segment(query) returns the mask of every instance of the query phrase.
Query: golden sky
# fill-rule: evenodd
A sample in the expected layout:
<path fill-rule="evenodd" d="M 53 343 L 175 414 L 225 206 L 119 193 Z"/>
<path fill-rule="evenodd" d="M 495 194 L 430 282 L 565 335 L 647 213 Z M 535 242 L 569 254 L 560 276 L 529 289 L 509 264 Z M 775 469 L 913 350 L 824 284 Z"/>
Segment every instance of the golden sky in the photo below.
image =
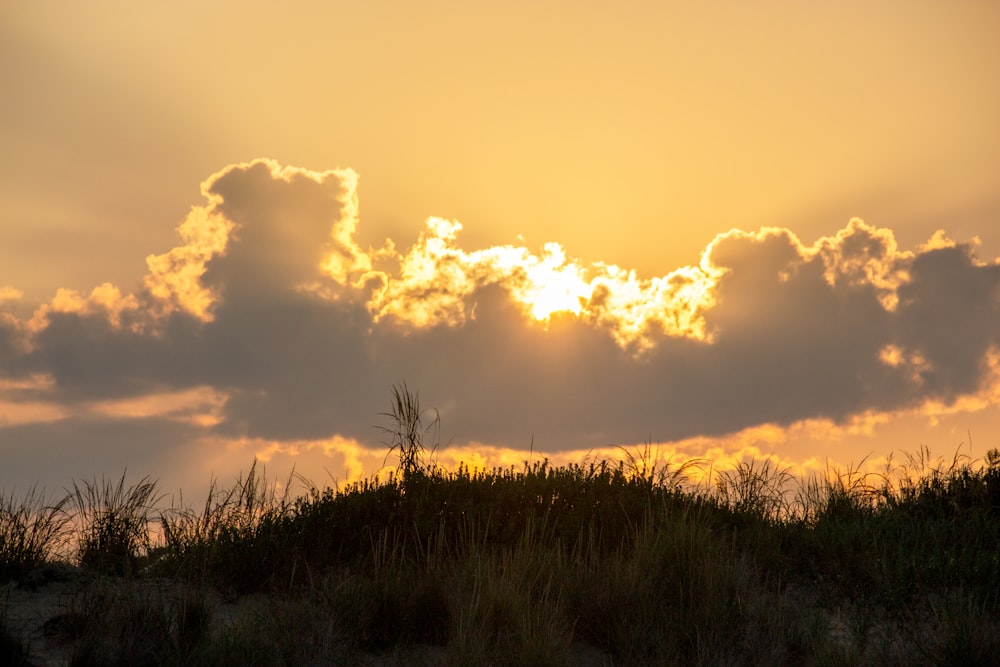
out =
<path fill-rule="evenodd" d="M 0 4 L 0 450 L 7 478 L 51 480 L 130 469 L 200 484 L 209 473 L 244 469 L 255 452 L 344 472 L 381 462 L 377 413 L 387 408 L 390 385 L 405 380 L 442 413 L 451 455 L 515 461 L 529 445 L 558 456 L 652 439 L 686 453 L 760 451 L 795 461 L 854 460 L 926 444 L 948 451 L 971 438 L 980 450 L 997 445 L 997 257 L 1000 253 L 1000 6 L 984 2 L 700 3 L 648 2 L 54 2 Z"/>

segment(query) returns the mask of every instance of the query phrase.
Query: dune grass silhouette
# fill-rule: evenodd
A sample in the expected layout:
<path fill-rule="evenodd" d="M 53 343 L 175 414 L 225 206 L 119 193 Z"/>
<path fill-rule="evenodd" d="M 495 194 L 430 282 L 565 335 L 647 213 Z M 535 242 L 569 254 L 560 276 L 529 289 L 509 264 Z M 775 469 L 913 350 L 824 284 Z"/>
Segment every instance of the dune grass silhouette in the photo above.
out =
<path fill-rule="evenodd" d="M 924 448 L 878 475 L 831 469 L 825 477 L 796 479 L 771 461 L 745 461 L 698 483 L 687 473 L 700 462 L 655 465 L 641 452 L 623 452 L 622 461 L 592 461 L 555 468 L 543 460 L 519 468 L 447 471 L 435 466 L 418 397 L 404 385 L 394 388 L 387 447 L 399 457 L 398 473 L 337 488 L 319 488 L 298 477 L 278 486 L 255 464 L 227 490 L 213 483 L 203 508 L 159 507 L 154 480 L 76 482 L 67 497 L 50 502 L 38 492 L 0 499 L 0 569 L 9 601 L 0 620 L 0 663 L 30 664 L 31 647 L 52 642 L 10 622 L 10 601 L 16 593 L 49 585 L 44 569 L 61 560 L 71 563 L 71 585 L 58 618 L 77 620 L 59 645 L 72 664 L 367 664 L 462 664 L 538 665 L 641 664 L 992 664 L 1000 648 L 1000 453 L 992 449 L 983 460 L 934 460 Z"/>

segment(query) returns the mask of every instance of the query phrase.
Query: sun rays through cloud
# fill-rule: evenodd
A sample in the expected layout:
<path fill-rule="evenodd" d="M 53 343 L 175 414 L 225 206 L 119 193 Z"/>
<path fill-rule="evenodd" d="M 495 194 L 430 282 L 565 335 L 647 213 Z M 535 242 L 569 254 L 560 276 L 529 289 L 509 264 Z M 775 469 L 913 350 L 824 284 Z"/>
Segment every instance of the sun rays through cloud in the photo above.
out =
<path fill-rule="evenodd" d="M 208 460 L 298 461 L 314 473 L 332 464 L 345 481 L 386 470 L 374 423 L 389 386 L 403 380 L 421 388 L 429 406 L 439 410 L 449 435 L 437 454 L 444 465 L 510 466 L 523 462 L 528 443 L 556 463 L 583 456 L 614 456 L 642 441 L 656 441 L 667 456 L 694 458 L 766 455 L 812 471 L 843 452 L 881 449 L 871 439 L 897 423 L 951 424 L 960 416 L 988 415 L 1000 401 L 1000 263 L 977 257 L 977 241 L 952 241 L 942 230 L 914 249 L 901 249 L 892 231 L 852 218 L 840 229 L 807 244 L 788 228 L 733 229 L 716 235 L 692 263 L 647 278 L 630 268 L 575 258 L 556 240 L 532 248 L 521 242 L 468 249 L 462 243 L 463 222 L 431 216 L 408 248 L 387 237 L 366 248 L 358 174 L 347 167 L 317 172 L 261 159 L 227 166 L 202 182 L 203 199 L 179 222 L 177 246 L 146 257 L 146 275 L 133 290 L 106 281 L 87 292 L 61 288 L 45 303 L 28 304 L 16 286 L 0 288 L 0 434 L 23 447 L 54 446 L 52 438 L 82 432 L 88 442 L 156 429 L 171 448 L 213 450 Z"/>

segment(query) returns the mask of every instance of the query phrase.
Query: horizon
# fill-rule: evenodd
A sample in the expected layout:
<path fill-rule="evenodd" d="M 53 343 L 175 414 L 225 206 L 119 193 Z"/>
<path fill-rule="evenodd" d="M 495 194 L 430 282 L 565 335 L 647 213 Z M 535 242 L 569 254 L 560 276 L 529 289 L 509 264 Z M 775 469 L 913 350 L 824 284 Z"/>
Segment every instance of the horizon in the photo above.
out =
<path fill-rule="evenodd" d="M 445 466 L 504 467 L 546 457 L 555 465 L 655 446 L 666 460 L 768 458 L 806 472 L 861 464 L 878 468 L 893 451 L 982 456 L 1000 442 L 1000 191 L 1000 93 L 992 84 L 1000 75 L 1000 9 L 967 3 L 805 8 L 774 0 L 763 9 L 631 5 L 626 8 L 433 3 L 420 10 L 388 1 L 361 8 L 296 4 L 284 12 L 262 7 L 227 13 L 228 3 L 159 9 L 100 2 L 85 9 L 44 2 L 0 8 L 0 83 L 13 94 L 0 115 L 0 137 L 9 150 L 0 181 L 0 490 L 60 489 L 75 479 L 150 475 L 164 491 L 200 491 L 214 478 L 225 484 L 259 458 L 278 480 L 293 468 L 316 483 L 353 481 L 382 471 L 387 450 L 380 432 L 393 387 L 406 383 L 441 420 L 439 458 Z"/>

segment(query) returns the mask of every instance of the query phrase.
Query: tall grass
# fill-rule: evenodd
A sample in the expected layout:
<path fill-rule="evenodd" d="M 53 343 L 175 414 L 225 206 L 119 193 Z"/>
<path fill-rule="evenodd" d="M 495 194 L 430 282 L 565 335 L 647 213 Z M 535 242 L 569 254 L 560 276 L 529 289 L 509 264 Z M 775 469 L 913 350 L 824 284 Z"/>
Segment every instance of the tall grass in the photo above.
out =
<path fill-rule="evenodd" d="M 66 501 L 49 504 L 35 494 L 20 502 L 4 500 L 3 536 L 30 535 L 1 552 L 0 573 L 17 574 L 52 556 L 52 546 L 69 524 L 77 530 L 76 562 L 85 569 L 122 575 L 165 576 L 196 592 L 184 598 L 94 594 L 78 603 L 91 618 L 110 605 L 121 615 L 91 627 L 75 642 L 80 656 L 161 664 L 358 664 L 364 655 L 381 654 L 383 662 L 456 665 L 687 664 L 989 664 L 1000 645 L 1000 454 L 991 452 L 984 461 L 932 459 L 926 448 L 875 475 L 855 467 L 797 480 L 772 460 L 743 460 L 714 474 L 711 488 L 691 482 L 688 472 L 701 461 L 678 465 L 658 459 L 650 444 L 617 462 L 596 460 L 556 468 L 544 460 L 504 469 L 444 471 L 433 464 L 423 438 L 430 432 L 416 396 L 403 387 L 394 388 L 390 452 L 398 453 L 400 474 L 332 489 L 302 484 L 301 495 L 268 479 L 256 463 L 227 490 L 213 482 L 204 507 L 155 510 L 155 483 L 76 483 Z M 231 601 L 264 592 L 260 609 L 215 632 L 206 629 L 212 616 L 206 590 Z M 151 538 L 150 518 L 158 519 L 159 537 Z M 149 640 L 130 644 L 137 632 Z"/>
<path fill-rule="evenodd" d="M 131 486 L 125 484 L 126 472 L 115 482 L 103 479 L 99 483 L 96 479 L 74 482 L 65 504 L 79 523 L 78 558 L 81 565 L 102 573 L 124 576 L 135 575 L 139 560 L 147 555 L 152 545 L 149 527 L 151 511 L 158 500 L 155 483 L 148 476 Z"/>
<path fill-rule="evenodd" d="M 288 566 L 295 567 L 299 562 L 292 543 L 287 542 L 283 533 L 286 519 L 291 509 L 289 494 L 291 478 L 280 494 L 276 483 L 268 481 L 254 462 L 246 475 L 239 478 L 231 488 L 222 491 L 213 480 L 201 514 L 189 508 L 173 508 L 160 514 L 163 541 L 156 570 L 212 584 L 232 595 L 253 591 L 274 582 Z"/>
<path fill-rule="evenodd" d="M 753 460 L 740 460 L 733 469 L 718 472 L 716 477 L 717 493 L 716 497 L 719 502 L 739 514 L 747 514 L 770 521 L 779 521 L 788 515 L 790 508 L 786 496 L 787 486 L 794 480 L 788 470 L 779 466 L 770 458 L 766 458 L 761 461 Z"/>
<path fill-rule="evenodd" d="M 0 581 L 22 576 L 32 569 L 55 557 L 61 549 L 68 534 L 69 515 L 65 511 L 68 501 L 68 497 L 52 502 L 36 487 L 31 487 L 22 497 L 0 496 Z"/>
<path fill-rule="evenodd" d="M 434 410 L 423 410 L 420 405 L 418 392 L 413 392 L 404 384 L 392 386 L 391 410 L 380 415 L 388 419 L 390 425 L 378 427 L 389 437 L 389 442 L 385 443 L 389 448 L 387 456 L 396 451 L 399 458 L 399 470 L 405 478 L 421 473 L 427 468 L 431 467 L 426 455 L 433 452 L 437 445 L 436 439 L 440 426 L 440 415 Z M 431 447 L 425 446 L 424 438 L 433 431 L 435 435 L 435 442 Z M 434 414 L 433 418 L 428 419 L 430 412 Z"/>

